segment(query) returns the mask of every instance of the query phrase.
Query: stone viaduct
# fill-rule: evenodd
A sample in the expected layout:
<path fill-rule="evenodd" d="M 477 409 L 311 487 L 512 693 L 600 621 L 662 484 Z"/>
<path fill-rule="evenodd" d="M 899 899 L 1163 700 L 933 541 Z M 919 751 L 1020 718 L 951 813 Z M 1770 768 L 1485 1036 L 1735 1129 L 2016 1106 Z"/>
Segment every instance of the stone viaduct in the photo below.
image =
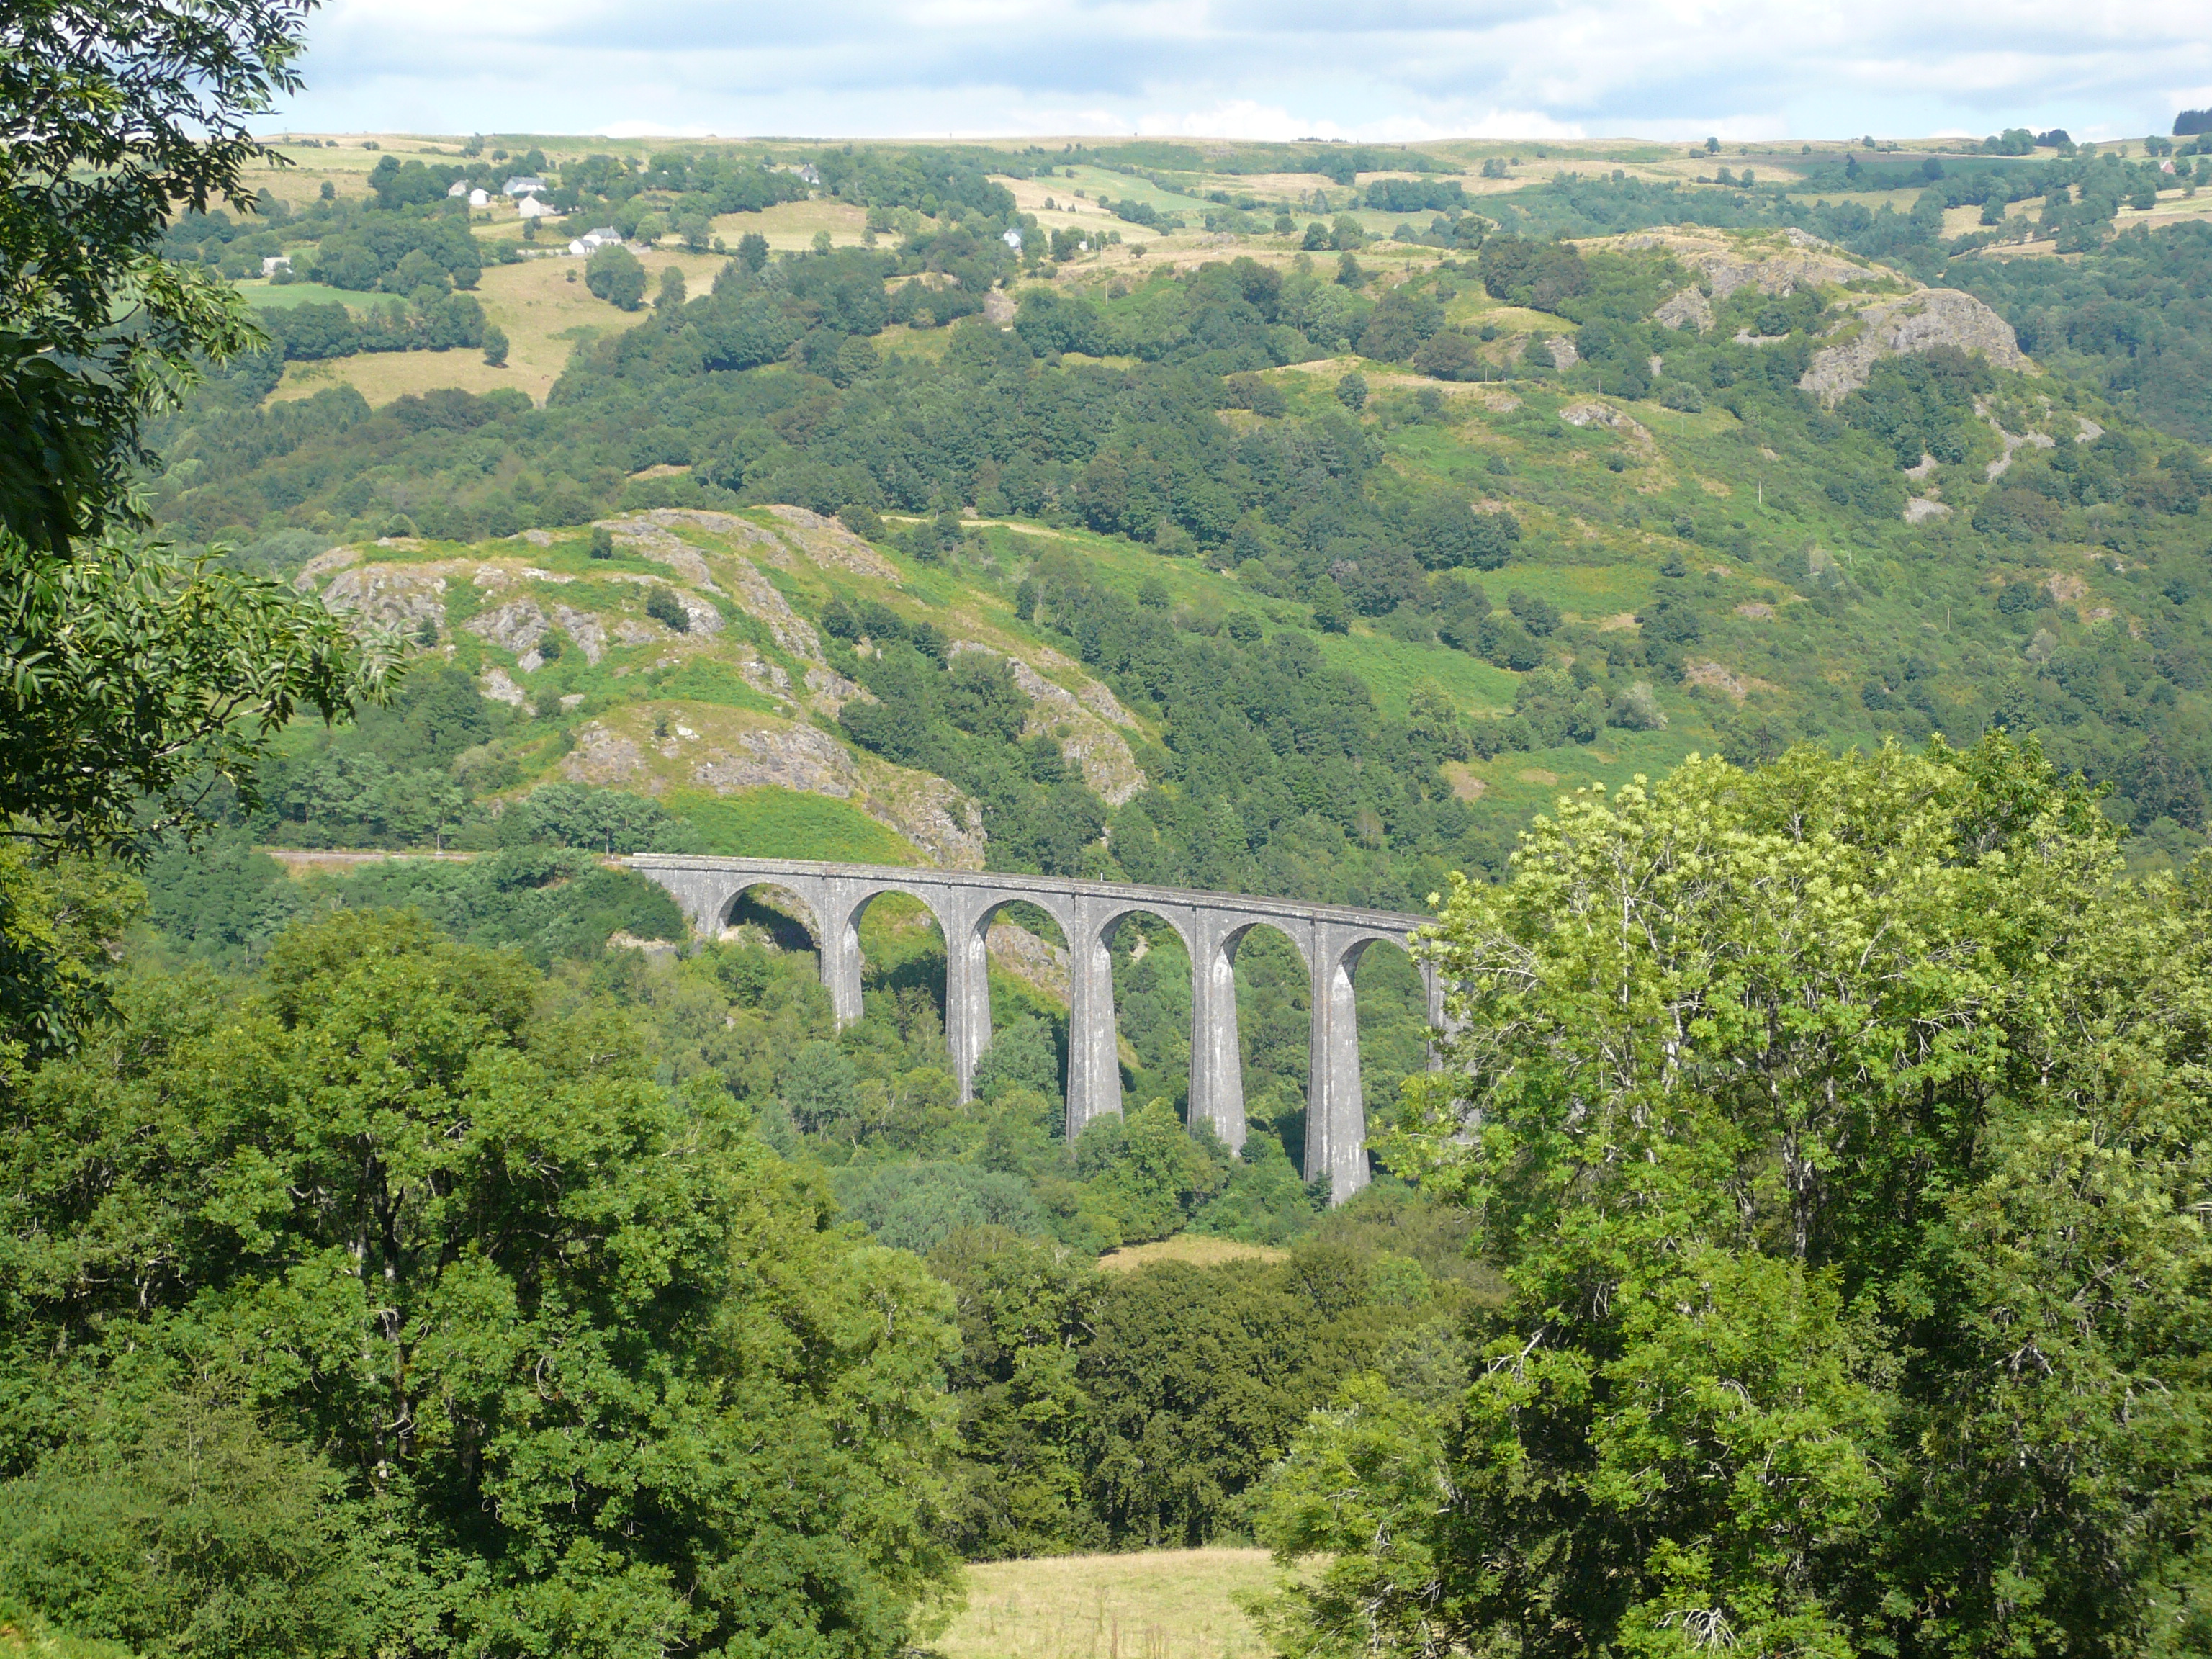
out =
<path fill-rule="evenodd" d="M 1245 1122 L 1233 963 L 1240 941 L 1256 926 L 1276 927 L 1298 949 L 1310 973 L 1312 1000 L 1305 1173 L 1328 1172 L 1333 1202 L 1342 1202 L 1366 1183 L 1365 1114 L 1359 1066 L 1353 971 L 1364 950 L 1379 941 L 1405 948 L 1430 917 L 1149 886 L 922 868 L 638 854 L 622 861 L 671 891 L 696 930 L 712 937 L 749 890 L 775 889 L 798 901 L 819 951 L 822 977 L 841 1024 L 861 1015 L 860 915 L 874 898 L 892 891 L 917 898 L 934 915 L 946 946 L 946 1037 L 962 1099 L 971 1098 L 975 1069 L 992 1036 L 985 938 L 994 914 L 1011 902 L 1030 902 L 1054 916 L 1071 952 L 1066 1131 L 1072 1141 L 1092 1119 L 1122 1109 L 1109 945 L 1120 921 L 1141 913 L 1173 927 L 1188 950 L 1194 972 L 1189 1119 L 1209 1125 L 1227 1146 L 1242 1147 Z M 1441 988 L 1432 964 L 1421 963 L 1432 1027 L 1443 1022 Z"/>

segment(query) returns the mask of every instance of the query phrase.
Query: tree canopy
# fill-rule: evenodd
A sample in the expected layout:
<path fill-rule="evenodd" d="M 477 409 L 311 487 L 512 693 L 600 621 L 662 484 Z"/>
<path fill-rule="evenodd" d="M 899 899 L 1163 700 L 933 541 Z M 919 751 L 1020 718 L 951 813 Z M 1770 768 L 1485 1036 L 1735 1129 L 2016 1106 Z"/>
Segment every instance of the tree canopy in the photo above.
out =
<path fill-rule="evenodd" d="M 148 416 L 175 403 L 204 361 L 222 361 L 256 339 L 240 297 L 208 271 L 162 259 L 158 243 L 172 215 L 240 196 L 243 169 L 275 154 L 251 137 L 250 120 L 300 83 L 293 69 L 307 7 L 288 0 L 220 0 L 190 6 L 43 0 L 9 9 L 0 30 L 0 830 L 51 846 L 140 851 L 164 829 L 203 822 L 201 805 L 218 785 L 254 794 L 254 768 L 275 732 L 302 708 L 331 719 L 381 688 L 383 658 L 363 652 L 320 605 L 272 582 L 204 568 L 125 534 L 141 513 L 129 486 Z M 54 981 L 34 967 L 36 948 L 0 962 L 0 995 L 52 1040 L 69 1022 L 60 1006 L 33 1006 Z M 12 866 L 0 879 L 0 933 L 20 943 L 37 934 L 40 905 Z"/>
<path fill-rule="evenodd" d="M 1476 1215 L 1475 1246 L 1505 1273 L 1510 1298 L 1473 1328 L 1464 1395 L 1420 1400 L 1370 1375 L 1315 1421 L 1271 1487 L 1263 1531 L 1285 1555 L 1333 1553 L 1315 1588 L 1278 1606 L 1279 1629 L 1304 1651 L 1680 1651 L 2157 1654 L 2202 1649 L 2209 1617 L 2197 1519 L 2207 1486 L 2203 1370 L 2206 1023 L 2212 944 L 2203 875 L 2127 883 L 2091 796 L 1997 734 L 1962 752 L 1792 753 L 1757 773 L 1696 760 L 1661 785 L 1577 795 L 1528 833 L 1509 884 L 1454 888 L 1435 947 L 1457 991 L 1452 1069 L 1407 1094 L 1389 1155 Z"/>
<path fill-rule="evenodd" d="M 240 999 L 204 975 L 133 981 L 112 1031 L 35 1076 L 1 1135 L 0 1302 L 7 1308 L 7 1409 L 0 1437 L 8 1528 L 0 1573 L 76 1630 L 167 1650 L 222 1605 L 262 1601 L 255 1652 L 531 1650 L 641 1655 L 678 1645 L 736 1656 L 873 1656 L 900 1650 L 914 1602 L 945 1583 L 951 1560 L 934 1530 L 939 1443 L 950 1425 L 937 1382 L 955 1347 L 947 1291 L 913 1259 L 830 1225 L 826 1200 L 752 1136 L 722 1091 L 680 1097 L 653 1084 L 634 1029 L 604 1010 L 545 1016 L 536 974 L 514 957 L 447 941 L 416 916 L 351 910 L 285 935 L 253 993 Z M 223 1528 L 293 1530 L 289 1567 L 252 1550 L 225 1561 L 181 1550 L 167 1568 L 133 1557 L 130 1540 L 179 1518 L 129 1517 L 191 1484 L 195 1458 L 229 1470 L 196 1501 Z"/>

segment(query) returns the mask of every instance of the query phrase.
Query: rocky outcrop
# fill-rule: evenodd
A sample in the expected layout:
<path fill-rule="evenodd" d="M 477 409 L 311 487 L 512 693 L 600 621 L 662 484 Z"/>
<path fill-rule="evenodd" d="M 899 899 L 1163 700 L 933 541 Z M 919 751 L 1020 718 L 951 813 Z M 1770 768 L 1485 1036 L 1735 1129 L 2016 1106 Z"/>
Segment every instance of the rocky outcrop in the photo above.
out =
<path fill-rule="evenodd" d="M 1649 440 L 1649 431 L 1631 416 L 1608 404 L 1593 400 L 1585 400 L 1567 405 L 1559 411 L 1559 419 L 1579 428 L 1595 426 L 1618 430 L 1631 439 Z"/>
<path fill-rule="evenodd" d="M 791 678 L 781 665 L 763 657 L 750 646 L 741 645 L 739 648 L 738 672 L 750 685 L 779 702 L 790 702 Z"/>
<path fill-rule="evenodd" d="M 1740 706 L 1753 691 L 1771 691 L 1777 689 L 1766 681 L 1750 676 L 1740 676 L 1717 662 L 1692 660 L 1685 665 L 1684 679 L 1686 684 L 1717 690 Z"/>
<path fill-rule="evenodd" d="M 853 702 L 874 702 L 873 696 L 856 683 L 826 667 L 816 666 L 806 669 L 805 677 L 811 707 L 835 720 L 847 703 Z"/>
<path fill-rule="evenodd" d="M 312 587 L 327 575 L 360 560 L 362 556 L 359 548 L 349 546 L 334 546 L 308 560 L 295 579 L 295 586 L 303 591 Z"/>
<path fill-rule="evenodd" d="M 1873 365 L 1885 358 L 1948 345 L 1984 356 L 1993 368 L 2014 369 L 2031 367 L 2009 325 L 1981 301 L 1958 290 L 1935 289 L 1868 305 L 1842 327 L 1843 338 L 1816 351 L 1798 386 L 1832 404 L 1866 384 Z"/>
<path fill-rule="evenodd" d="M 733 557 L 729 563 L 738 605 L 767 626 L 777 645 L 790 654 L 806 661 L 819 662 L 823 656 L 819 638 L 812 624 L 797 615 L 781 594 L 749 560 Z"/>
<path fill-rule="evenodd" d="M 1671 227 L 1603 240 L 1595 245 L 1630 251 L 1658 250 L 1671 254 L 1679 264 L 1698 274 L 1700 289 L 1720 300 L 1746 287 L 1778 295 L 1892 275 L 1856 258 L 1838 246 L 1791 227 L 1778 233 L 1735 234 L 1692 227 Z M 1684 300 L 1680 293 L 1668 304 Z"/>
<path fill-rule="evenodd" d="M 562 761 L 562 771 L 571 781 L 657 792 L 672 786 L 699 787 L 726 793 L 766 786 L 849 801 L 945 868 L 981 869 L 987 842 L 977 808 L 945 780 L 851 752 L 814 726 L 690 706 L 682 724 L 665 717 L 647 736 L 652 715 L 640 709 L 586 722 L 576 730 L 574 747 Z"/>
<path fill-rule="evenodd" d="M 596 665 L 604 655 L 605 647 L 605 630 L 598 617 L 565 605 L 556 605 L 553 617 L 561 628 L 577 645 L 589 664 Z"/>
<path fill-rule="evenodd" d="M 435 625 L 444 623 L 447 582 L 443 567 L 374 565 L 342 569 L 322 592 L 325 604 L 334 611 L 354 616 L 376 628 L 412 631 L 427 620 Z M 308 572 L 303 571 L 300 581 L 313 586 Z"/>
<path fill-rule="evenodd" d="M 1700 289 L 1693 286 L 1679 290 L 1654 312 L 1654 319 L 1664 325 L 1676 329 L 1689 328 L 1701 334 L 1714 326 L 1715 318 L 1710 301 Z"/>
<path fill-rule="evenodd" d="M 471 618 L 462 626 L 481 639 L 520 658 L 532 653 L 551 626 L 549 620 L 534 599 L 519 598 Z"/>
<path fill-rule="evenodd" d="M 750 520 L 731 514 L 704 509 L 655 508 L 633 515 L 633 520 L 665 529 L 683 525 L 733 540 L 754 554 L 781 568 L 789 564 L 789 550 L 775 534 Z"/>
<path fill-rule="evenodd" d="M 859 767 L 851 756 L 827 734 L 810 726 L 787 725 L 741 731 L 728 749 L 698 758 L 690 768 L 693 781 L 721 793 L 767 785 L 850 799 L 860 789 Z"/>
<path fill-rule="evenodd" d="M 862 810 L 921 849 L 937 866 L 951 869 L 978 870 L 984 868 L 987 841 L 978 809 L 950 783 L 930 774 L 906 771 L 877 761 L 866 769 L 868 787 Z"/>
<path fill-rule="evenodd" d="M 1054 738 L 1066 763 L 1079 771 L 1088 787 L 1110 805 L 1120 806 L 1146 787 L 1148 781 L 1122 735 L 1073 693 L 1048 679 L 1020 659 L 1008 659 L 1015 684 L 1031 701 L 1023 734 L 1025 738 L 1045 735 Z M 951 648 L 956 653 L 977 653 L 994 657 L 1005 655 L 994 647 L 966 640 L 956 641 Z M 1116 702 L 1115 710 L 1127 718 Z"/>
<path fill-rule="evenodd" d="M 900 579 L 896 567 L 864 540 L 837 520 L 793 505 L 770 506 L 769 512 L 789 528 L 787 533 L 811 561 L 825 568 L 838 568 L 897 585 Z"/>
<path fill-rule="evenodd" d="M 528 702 L 527 693 L 503 668 L 495 665 L 486 670 L 480 685 L 482 696 L 513 708 L 520 708 Z"/>
<path fill-rule="evenodd" d="M 598 521 L 594 527 L 608 529 L 617 546 L 623 547 L 647 560 L 668 566 L 693 585 L 710 592 L 718 591 L 701 552 L 670 532 L 653 513 L 631 518 Z"/>
<path fill-rule="evenodd" d="M 1066 950 L 1024 928 L 1002 921 L 992 922 L 986 934 L 986 946 L 994 964 L 1065 1006 L 1070 995 L 1070 959 Z"/>
<path fill-rule="evenodd" d="M 1137 729 L 1139 722 L 1105 685 L 1085 674 L 1074 660 L 1042 646 L 1030 647 L 1032 663 L 1078 681 L 1074 693 L 1083 706 L 1111 723 L 1127 729 Z"/>

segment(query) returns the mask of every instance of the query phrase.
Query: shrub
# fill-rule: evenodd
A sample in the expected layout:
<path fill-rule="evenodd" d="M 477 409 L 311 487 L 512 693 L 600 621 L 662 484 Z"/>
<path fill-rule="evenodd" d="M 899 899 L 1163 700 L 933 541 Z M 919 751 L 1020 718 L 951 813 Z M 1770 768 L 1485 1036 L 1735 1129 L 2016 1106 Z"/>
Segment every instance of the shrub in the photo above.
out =
<path fill-rule="evenodd" d="M 1668 721 L 1649 681 L 1636 681 L 1628 685 L 1616 696 L 1607 715 L 1608 724 L 1630 731 L 1650 731 L 1664 729 Z"/>
<path fill-rule="evenodd" d="M 601 247 L 591 255 L 586 267 L 586 285 L 593 295 L 627 312 L 641 309 L 646 286 L 646 273 L 641 262 L 623 246 L 611 245 Z"/>
<path fill-rule="evenodd" d="M 1479 353 L 1475 343 L 1462 331 L 1448 331 L 1435 333 L 1420 344 L 1412 361 L 1416 372 L 1441 380 L 1468 381 L 1492 378 L 1492 371 Z"/>
<path fill-rule="evenodd" d="M 688 632 L 690 626 L 689 613 L 674 592 L 668 587 L 656 585 L 648 592 L 644 607 L 647 616 L 678 633 Z"/>

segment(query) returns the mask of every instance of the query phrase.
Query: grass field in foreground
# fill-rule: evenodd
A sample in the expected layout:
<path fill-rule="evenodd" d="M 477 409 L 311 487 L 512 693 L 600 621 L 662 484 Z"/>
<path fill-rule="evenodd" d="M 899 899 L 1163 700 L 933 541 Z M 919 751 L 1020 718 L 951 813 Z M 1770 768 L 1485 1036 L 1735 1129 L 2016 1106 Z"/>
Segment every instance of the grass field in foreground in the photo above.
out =
<path fill-rule="evenodd" d="M 1276 1573 L 1265 1550 L 1219 1548 L 1054 1558 L 975 1565 L 968 1569 L 969 1604 L 933 1649 L 944 1659 L 1261 1659 L 1269 1650 L 1237 1604 L 1238 1596 L 1272 1587 Z"/>
<path fill-rule="evenodd" d="M 1287 1259 L 1288 1251 L 1277 1248 L 1185 1232 L 1155 1243 L 1128 1246 L 1106 1254 L 1097 1263 L 1103 1272 L 1126 1272 L 1161 1261 L 1174 1261 L 1204 1267 L 1239 1260 L 1277 1261 Z"/>

